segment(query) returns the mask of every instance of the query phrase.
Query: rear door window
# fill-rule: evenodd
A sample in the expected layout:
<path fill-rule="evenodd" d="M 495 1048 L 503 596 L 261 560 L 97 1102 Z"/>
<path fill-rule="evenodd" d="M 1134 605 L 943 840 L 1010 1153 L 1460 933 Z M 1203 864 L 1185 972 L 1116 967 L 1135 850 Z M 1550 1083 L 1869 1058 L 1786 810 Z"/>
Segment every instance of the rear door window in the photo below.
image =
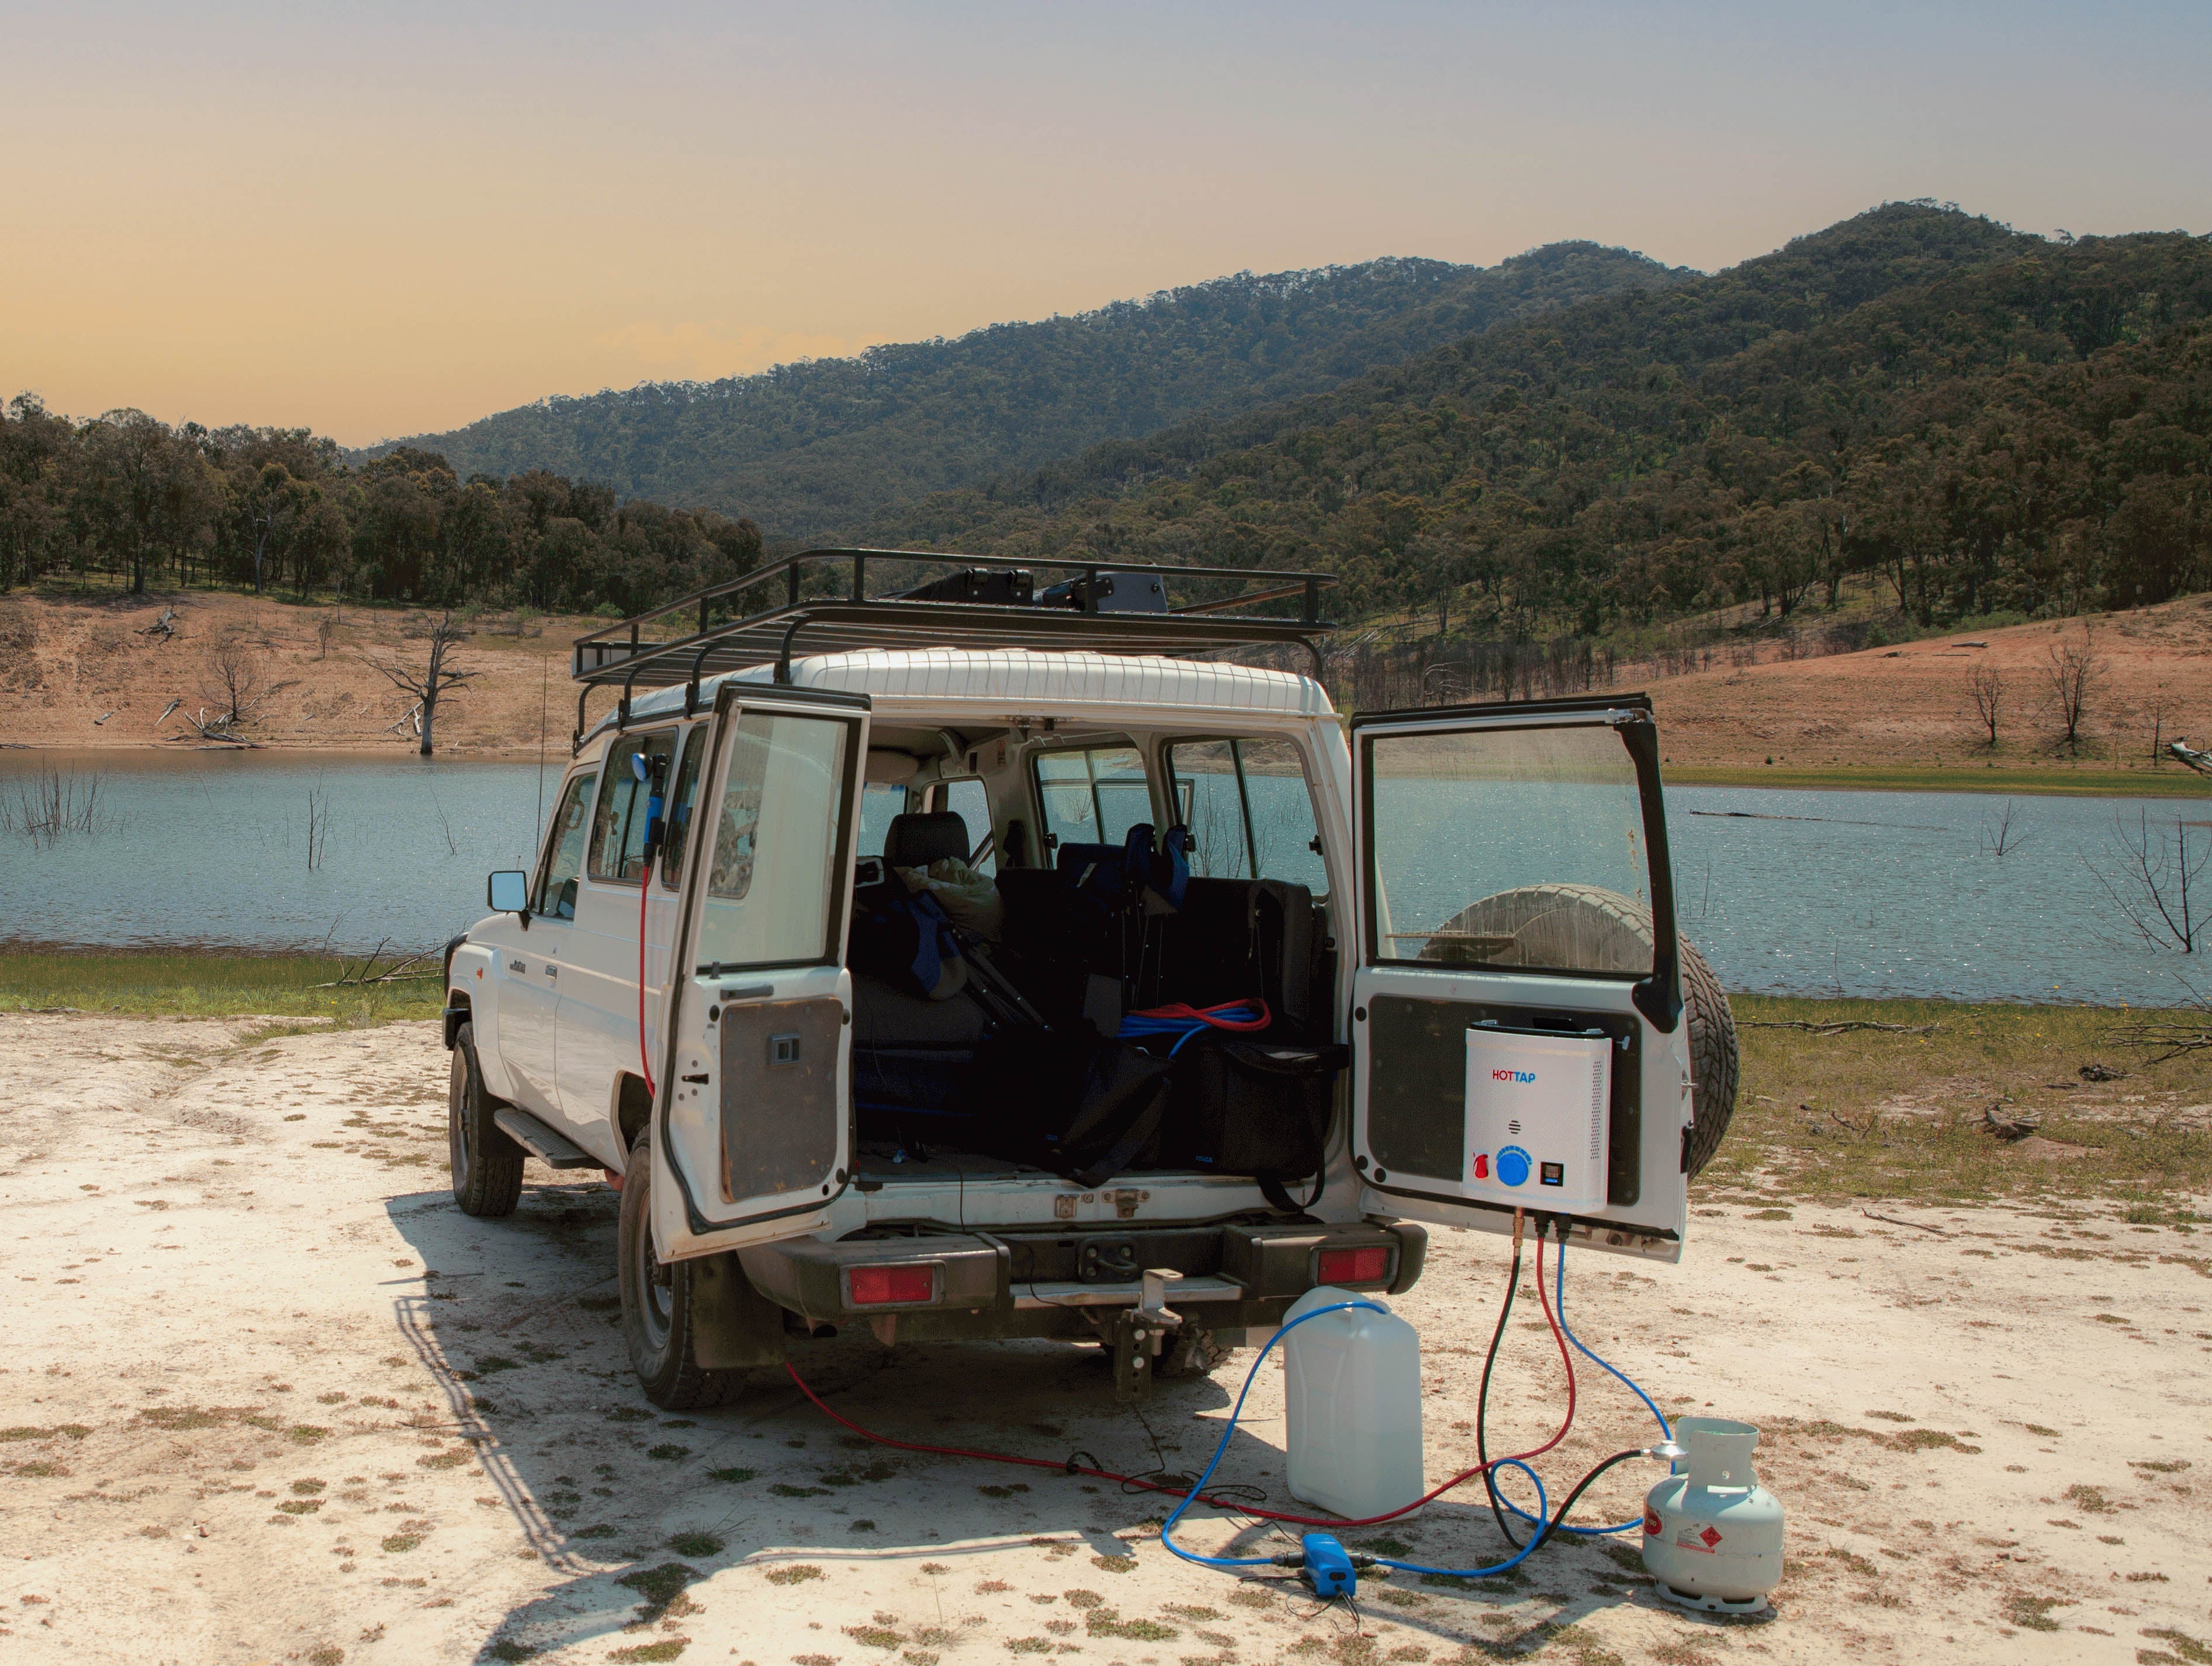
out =
<path fill-rule="evenodd" d="M 1048 840 L 1055 847 L 1068 844 L 1121 844 L 1132 826 L 1152 821 L 1152 808 L 1142 757 L 1133 746 L 1119 745 L 1050 751 L 1036 757 L 1035 772 Z"/>
<path fill-rule="evenodd" d="M 873 782 L 864 784 L 860 803 L 860 825 L 857 854 L 860 857 L 882 856 L 890 822 L 906 811 L 908 790 L 904 786 Z"/>
<path fill-rule="evenodd" d="M 1203 878 L 1269 879 L 1305 885 L 1316 897 L 1327 894 L 1328 882 L 1310 790 L 1296 747 L 1281 739 L 1233 739 L 1176 742 L 1167 749 L 1168 770 L 1176 817 L 1191 830 L 1191 872 Z"/>

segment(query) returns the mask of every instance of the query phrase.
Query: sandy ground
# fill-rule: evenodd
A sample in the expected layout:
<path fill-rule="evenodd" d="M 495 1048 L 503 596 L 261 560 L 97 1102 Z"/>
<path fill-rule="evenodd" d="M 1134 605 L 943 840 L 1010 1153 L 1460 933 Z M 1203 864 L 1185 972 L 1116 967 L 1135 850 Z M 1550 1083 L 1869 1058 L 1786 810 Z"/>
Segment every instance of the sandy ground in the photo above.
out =
<path fill-rule="evenodd" d="M 2134 764 L 2138 774 L 2178 781 L 2179 767 L 2148 768 L 2154 712 L 2163 733 L 2212 741 L 2212 597 L 2086 621 L 2098 662 L 2079 749 L 2060 747 L 2047 670 L 2053 644 L 2081 645 L 2085 623 L 2033 625 L 1828 657 L 1784 660 L 1771 641 L 1744 665 L 1716 649 L 1711 668 L 1674 676 L 1643 664 L 1622 668 L 1622 684 L 1653 691 L 1671 764 L 1706 768 L 1975 766 L 2103 769 Z M 254 645 L 275 684 L 251 732 L 270 746 L 399 751 L 413 743 L 389 729 L 409 707 L 362 657 L 421 659 L 422 645 L 403 634 L 426 616 L 356 610 L 327 646 L 316 635 L 331 609 L 195 592 L 184 597 L 72 601 L 27 595 L 0 597 L 0 739 L 40 747 L 147 747 L 185 733 L 177 717 L 157 721 L 173 697 L 196 711 L 209 702 L 204 663 L 210 640 L 235 630 Z M 575 693 L 566 675 L 570 641 L 602 621 L 487 616 L 458 660 L 482 675 L 442 704 L 435 733 L 441 752 L 537 754 L 542 719 L 557 757 L 574 722 Z M 2002 676 L 2001 746 L 1989 752 L 1966 693 L 1969 674 L 1985 665 Z M 174 640 L 146 637 L 140 629 L 173 604 L 180 613 Z M 601 694 L 592 707 L 595 719 L 612 698 Z"/>
<path fill-rule="evenodd" d="M 1571 1318 L 1674 1410 L 1712 1408 L 1763 1427 L 1762 1471 L 1790 1511 L 1789 1572 L 1766 1624 L 1691 1617 L 1656 1602 L 1629 1542 L 1547 1547 L 1520 1578 L 1471 1590 L 1366 1579 L 1358 1615 L 1174 1561 L 1157 1541 L 1158 1503 L 1059 1476 L 861 1447 L 771 1376 L 735 1408 L 683 1418 L 655 1414 L 635 1389 L 614 1325 L 614 1194 L 538 1170 L 512 1220 L 471 1221 L 445 1190 L 441 1051 L 428 1024 L 319 1036 L 231 1022 L 25 1014 L 0 1019 L 0 1276 L 15 1304 L 0 1347 L 0 1657 L 12 1662 L 210 1663 L 727 1660 L 760 1666 L 933 1666 L 1075 1652 L 1090 1666 L 1473 1661 L 1526 1654 L 1588 1666 L 1735 1661 L 2179 1662 L 2212 1633 L 2203 1483 L 2212 1470 L 2212 1262 L 2205 1239 L 2072 1211 L 1895 1212 L 1935 1231 L 1801 1206 L 1788 1220 L 1702 1205 L 1686 1264 L 1674 1269 L 1580 1257 L 1567 1280 Z M 866 1337 L 805 1345 L 799 1365 L 842 1414 L 884 1432 L 1059 1456 L 1077 1448 L 1130 1471 L 1201 1465 L 1252 1355 L 1121 1409 L 1092 1353 L 1046 1345 L 880 1348 Z M 1497 1239 L 1444 1232 L 1402 1310 L 1423 1333 L 1430 1472 L 1439 1480 L 1470 1457 L 1472 1403 L 1504 1265 Z M 1504 1444 L 1532 1444 L 1559 1414 L 1559 1370 L 1532 1302 L 1512 1331 L 1492 1428 Z M 1649 1427 L 1624 1390 L 1589 1374 L 1574 1437 L 1544 1468 L 1562 1483 Z M 1221 1471 L 1283 1505 L 1279 1376 L 1268 1367 Z M 1462 1499 L 1395 1531 L 1418 1560 L 1466 1567 L 1499 1552 L 1488 1514 Z M 1594 1488 L 1595 1517 L 1624 1521 L 1653 1475 L 1631 1466 Z M 1187 1530 L 1200 1548 L 1275 1542 L 1210 1513 Z"/>

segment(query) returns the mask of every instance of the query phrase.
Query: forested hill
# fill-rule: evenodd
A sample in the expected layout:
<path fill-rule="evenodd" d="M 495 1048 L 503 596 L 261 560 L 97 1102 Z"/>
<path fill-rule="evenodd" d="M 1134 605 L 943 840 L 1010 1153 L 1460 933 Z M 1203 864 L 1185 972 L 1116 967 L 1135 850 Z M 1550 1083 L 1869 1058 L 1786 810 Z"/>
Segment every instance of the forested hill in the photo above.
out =
<path fill-rule="evenodd" d="M 867 540 L 1029 553 L 1328 569 L 1346 578 L 1341 612 L 1435 604 L 1505 636 L 1611 630 L 1729 601 L 1761 600 L 1782 611 L 1852 571 L 1883 574 L 1900 605 L 1929 623 L 1996 610 L 2034 613 L 2152 600 L 2211 581 L 2212 244 L 2179 233 L 2053 243 L 1932 204 L 1891 204 L 1721 273 L 1521 319 L 1300 400 L 1176 429 L 877 517 Z"/>
<path fill-rule="evenodd" d="M 746 515 L 772 537 L 810 540 L 845 535 L 888 507 L 1075 453 L 1105 440 L 1139 437 L 1203 413 L 1221 415 L 1316 391 L 1519 317 L 1626 289 L 1653 290 L 1688 276 L 1623 250 L 1572 241 L 1549 246 L 1485 269 L 1420 259 L 1384 259 L 1350 267 L 1227 277 L 1075 316 L 992 326 L 956 339 L 879 347 L 852 358 L 808 362 L 712 383 L 659 383 L 582 398 L 557 398 L 495 415 L 453 432 L 366 448 L 356 463 L 406 446 L 442 455 L 459 474 L 511 477 L 535 469 L 611 484 L 618 495 Z"/>

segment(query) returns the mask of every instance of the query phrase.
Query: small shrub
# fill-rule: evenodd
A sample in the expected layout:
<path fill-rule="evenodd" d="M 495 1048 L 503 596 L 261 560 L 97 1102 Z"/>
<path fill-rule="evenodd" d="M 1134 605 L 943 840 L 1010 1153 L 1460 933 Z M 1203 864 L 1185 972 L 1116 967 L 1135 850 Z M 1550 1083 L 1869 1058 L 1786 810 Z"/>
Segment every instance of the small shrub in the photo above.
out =
<path fill-rule="evenodd" d="M 829 1489 L 822 1487 L 810 1487 L 795 1486 L 786 1483 L 775 1483 L 768 1490 L 774 1495 L 785 1498 L 799 1499 L 828 1495 Z"/>
<path fill-rule="evenodd" d="M 434 1470 L 447 1470 L 462 1467 L 470 1462 L 473 1455 L 470 1449 L 461 1448 L 420 1456 L 416 1460 L 418 1466 Z"/>
<path fill-rule="evenodd" d="M 690 1455 L 690 1449 L 674 1444 L 662 1444 L 648 1448 L 647 1455 L 649 1458 L 666 1462 L 676 1462 Z"/>
<path fill-rule="evenodd" d="M 766 1575 L 768 1581 L 773 1584 L 787 1586 L 824 1578 L 823 1572 L 818 1566 L 800 1564 L 787 1566 L 769 1571 Z"/>
<path fill-rule="evenodd" d="M 687 1531 L 674 1535 L 668 1540 L 668 1547 L 680 1555 L 706 1558 L 720 1554 L 725 1547 L 725 1541 L 713 1534 L 702 1531 Z"/>
<path fill-rule="evenodd" d="M 715 1468 L 708 1472 L 709 1479 L 727 1484 L 740 1485 L 753 1480 L 757 1473 L 752 1468 L 738 1467 Z"/>
<path fill-rule="evenodd" d="M 422 1535 L 417 1533 L 403 1533 L 385 1537 L 381 1542 L 381 1547 L 386 1554 L 403 1554 L 416 1548 L 422 1543 Z"/>
<path fill-rule="evenodd" d="M 611 1662 L 630 1663 L 659 1663 L 673 1661 L 679 1657 L 688 1645 L 690 1639 L 678 1637 L 648 1644 L 632 1645 L 612 1651 L 607 1657 Z"/>

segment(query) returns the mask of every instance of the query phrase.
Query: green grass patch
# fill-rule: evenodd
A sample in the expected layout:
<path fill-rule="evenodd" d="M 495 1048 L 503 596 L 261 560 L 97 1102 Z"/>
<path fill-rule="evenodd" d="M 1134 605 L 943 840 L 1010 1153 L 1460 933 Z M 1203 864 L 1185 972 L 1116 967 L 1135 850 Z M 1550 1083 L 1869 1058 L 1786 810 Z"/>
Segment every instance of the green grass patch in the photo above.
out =
<path fill-rule="evenodd" d="M 340 1027 L 359 1027 L 396 1020 L 435 1018 L 442 1006 L 441 981 L 435 976 L 403 984 L 320 988 L 361 964 L 319 955 L 155 950 L 0 949 L 0 1012 L 56 1008 L 197 1017 L 258 1015 L 322 1018 Z"/>
<path fill-rule="evenodd" d="M 2032 1196 L 2112 1200 L 2124 1209 L 2166 1207 L 2212 1188 L 2212 1141 L 2170 1114 L 2212 1097 L 2212 1052 L 2155 1064 L 2118 1043 L 2114 1026 L 2152 1016 L 2146 1011 L 1893 1000 L 1815 1000 L 1733 994 L 1743 1067 L 1734 1122 L 1716 1159 L 1692 1185 L 1693 1203 L 1735 1202 L 1767 1209 L 1784 1201 L 1900 1200 L 1930 1205 Z M 1993 1105 L 2001 1119 L 2041 1118 L 2033 1137 L 2010 1141 L 1991 1136 L 1984 1118 Z M 1787 1026 L 1856 1021 L 1924 1027 L 1923 1033 L 1861 1029 L 1827 1036 Z M 2121 1080 L 2085 1081 L 2081 1067 L 2094 1061 L 2118 1068 Z"/>

